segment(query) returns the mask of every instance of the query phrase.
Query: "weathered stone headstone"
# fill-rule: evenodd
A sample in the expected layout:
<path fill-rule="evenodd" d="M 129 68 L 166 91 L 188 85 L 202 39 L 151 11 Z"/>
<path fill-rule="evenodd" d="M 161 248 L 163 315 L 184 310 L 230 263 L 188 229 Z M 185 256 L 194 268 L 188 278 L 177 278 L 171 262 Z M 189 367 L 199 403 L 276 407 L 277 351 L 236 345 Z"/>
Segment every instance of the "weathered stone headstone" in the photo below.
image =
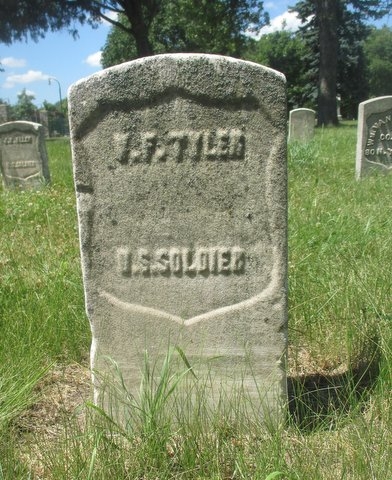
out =
<path fill-rule="evenodd" d="M 373 170 L 386 173 L 390 172 L 392 168 L 392 96 L 384 96 L 365 101 L 359 104 L 358 115 L 357 145 L 356 156 L 356 178 L 358 179 Z"/>
<path fill-rule="evenodd" d="M 49 112 L 46 110 L 39 110 L 38 114 L 39 116 L 39 121 L 42 126 L 43 126 L 44 134 L 45 138 L 49 138 L 50 137 L 49 130 Z"/>
<path fill-rule="evenodd" d="M 285 395 L 285 378 L 284 368 L 287 326 L 286 287 L 286 129 L 285 80 L 282 74 L 253 63 L 212 55 L 178 54 L 153 56 L 113 67 L 74 84 L 69 91 L 70 121 L 86 304 L 92 330 L 92 365 L 99 373 L 111 370 L 106 357 L 116 360 L 131 393 L 139 392 L 144 350 L 152 360 L 162 358 L 170 344 L 181 346 L 201 383 L 211 378 L 212 386 L 207 396 L 214 402 L 232 390 L 243 389 L 259 410 L 265 409 L 276 421 Z M 96 375 L 95 390 L 97 402 L 103 387 Z"/>
<path fill-rule="evenodd" d="M 301 108 L 290 111 L 289 118 L 289 141 L 308 142 L 312 139 L 314 135 L 315 123 L 315 117 L 316 113 L 314 110 L 305 108 Z"/>
<path fill-rule="evenodd" d="M 0 124 L 5 123 L 8 121 L 8 105 L 4 104 L 0 104 Z"/>
<path fill-rule="evenodd" d="M 38 188 L 46 182 L 50 181 L 49 169 L 43 127 L 39 124 L 31 122 L 21 121 L 15 121 L 0 125 L 0 162 L 4 188 L 17 188 L 21 189 L 30 188 Z"/>

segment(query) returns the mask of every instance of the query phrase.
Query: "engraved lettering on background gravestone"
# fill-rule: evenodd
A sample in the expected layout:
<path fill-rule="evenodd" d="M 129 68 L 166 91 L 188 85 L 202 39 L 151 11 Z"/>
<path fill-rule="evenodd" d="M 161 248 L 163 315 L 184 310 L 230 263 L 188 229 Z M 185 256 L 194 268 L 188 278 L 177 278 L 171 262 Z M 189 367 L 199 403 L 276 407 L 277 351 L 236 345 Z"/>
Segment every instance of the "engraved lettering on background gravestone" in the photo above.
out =
<path fill-rule="evenodd" d="M 46 182 L 50 182 L 49 168 L 43 129 L 41 125 L 33 122 L 15 121 L 17 122 L 10 122 L 0 125 L 0 160 L 3 183 L 5 188 L 39 188 Z"/>
<path fill-rule="evenodd" d="M 314 134 L 315 124 L 315 120 L 316 112 L 313 110 L 305 108 L 300 108 L 290 111 L 289 118 L 289 141 L 308 142 L 313 138 Z"/>
<path fill-rule="evenodd" d="M 359 105 L 358 116 L 357 150 L 356 157 L 356 177 L 359 178 L 365 174 L 372 170 L 388 173 L 392 168 L 392 96 L 380 97 L 363 102 Z"/>
<path fill-rule="evenodd" d="M 242 386 L 260 414 L 265 407 L 273 418 L 281 418 L 281 404 L 286 394 L 284 365 L 287 336 L 286 284 L 287 280 L 286 183 L 286 124 L 285 81 L 282 74 L 256 64 L 213 55 L 157 55 L 124 64 L 77 82 L 69 91 L 71 134 L 86 306 L 93 333 L 91 356 L 92 366 L 97 372 L 111 372 L 105 358 L 112 357 L 121 369 L 128 388 L 135 394 L 139 391 L 144 350 L 153 358 L 163 358 L 169 342 L 182 347 L 201 382 L 207 371 L 212 383 L 209 398 L 217 405 L 221 394 Z M 104 390 L 97 374 L 94 378 L 96 402 L 102 401 Z"/>

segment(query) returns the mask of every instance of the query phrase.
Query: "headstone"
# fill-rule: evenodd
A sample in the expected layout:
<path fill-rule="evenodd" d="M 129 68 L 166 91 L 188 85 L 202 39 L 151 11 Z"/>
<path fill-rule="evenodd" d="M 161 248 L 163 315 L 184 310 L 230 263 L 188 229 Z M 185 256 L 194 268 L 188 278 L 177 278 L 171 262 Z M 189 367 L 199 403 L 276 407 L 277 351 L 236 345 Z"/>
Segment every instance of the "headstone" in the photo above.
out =
<path fill-rule="evenodd" d="M 8 105 L 4 104 L 0 104 L 0 124 L 5 123 L 8 121 Z"/>
<path fill-rule="evenodd" d="M 385 173 L 391 172 L 392 166 L 392 96 L 384 96 L 365 101 L 359 104 L 358 115 L 357 145 L 356 156 L 356 179 L 360 178 L 373 170 Z"/>
<path fill-rule="evenodd" d="M 49 130 L 49 112 L 46 110 L 39 110 L 38 113 L 39 117 L 39 121 L 42 126 L 43 126 L 44 134 L 45 138 L 49 138 L 50 137 Z"/>
<path fill-rule="evenodd" d="M 290 111 L 289 118 L 289 141 L 295 141 L 304 143 L 308 142 L 312 139 L 314 135 L 315 123 L 315 117 L 316 113 L 314 110 L 305 108 L 301 108 Z"/>
<path fill-rule="evenodd" d="M 337 110 L 337 117 L 339 121 L 342 120 L 341 109 L 341 96 L 339 95 L 336 96 Z"/>
<path fill-rule="evenodd" d="M 139 392 L 144 351 L 153 359 L 162 359 L 170 344 L 181 346 L 200 382 L 212 381 L 208 396 L 214 407 L 229 392 L 242 389 L 256 410 L 278 420 L 286 393 L 284 366 L 287 336 L 286 271 L 286 127 L 285 80 L 282 74 L 256 64 L 215 55 L 175 54 L 149 57 L 110 68 L 74 84 L 69 91 L 71 136 L 87 314 L 92 328 L 92 365 L 95 372 L 95 400 L 101 402 L 104 388 L 100 380 L 102 372 L 111 372 L 109 357 L 116 362 L 131 393 Z"/>
<path fill-rule="evenodd" d="M 36 123 L 24 121 L 15 121 L 0 125 L 0 162 L 4 188 L 26 189 L 24 188 L 38 188 L 50 181 L 49 168 L 43 129 L 41 125 Z"/>

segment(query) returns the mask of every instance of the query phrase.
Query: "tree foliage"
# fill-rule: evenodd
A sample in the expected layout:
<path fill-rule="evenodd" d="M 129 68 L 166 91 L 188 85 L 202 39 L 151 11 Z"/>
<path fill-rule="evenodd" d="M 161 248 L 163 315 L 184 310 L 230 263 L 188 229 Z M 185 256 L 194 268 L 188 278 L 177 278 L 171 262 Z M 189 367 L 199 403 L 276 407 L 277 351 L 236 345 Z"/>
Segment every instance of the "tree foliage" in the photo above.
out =
<path fill-rule="evenodd" d="M 87 22 L 94 26 L 103 19 L 122 29 L 134 37 L 140 55 L 148 55 L 152 53 L 148 40 L 148 32 L 151 23 L 159 11 L 162 0 L 31 0 L 21 0 L 17 2 L 13 0 L 0 0 L 0 42 L 8 44 L 18 40 L 26 40 L 30 37 L 34 40 L 44 37 L 47 32 L 66 29 L 76 37 L 78 25 Z M 127 26 L 113 18 L 112 14 L 123 14 L 129 21 Z"/>
<path fill-rule="evenodd" d="M 346 9 L 343 13 L 343 17 L 338 28 L 338 33 L 339 45 L 338 50 L 337 93 L 341 98 L 341 109 L 342 115 L 346 118 L 356 118 L 358 110 L 358 104 L 368 98 L 369 92 L 369 88 L 364 50 L 364 42 L 370 31 L 370 27 L 361 20 L 358 12 L 354 12 Z"/>
<path fill-rule="evenodd" d="M 67 116 L 64 112 L 64 103 L 67 110 L 66 100 L 59 101 L 54 104 L 49 102 L 45 100 L 43 103 L 44 111 L 46 111 L 48 120 L 48 124 L 49 136 L 52 137 L 67 134 L 69 129 L 68 126 Z"/>
<path fill-rule="evenodd" d="M 358 79 L 363 73 L 364 66 L 362 44 L 367 32 L 364 21 L 369 18 L 380 18 L 390 11 L 392 5 L 392 1 L 364 0 L 354 0 L 350 1 L 340 0 L 301 0 L 293 7 L 305 24 L 302 29 L 310 47 L 317 61 L 315 66 L 318 86 L 318 125 L 337 124 L 336 99 L 338 88 L 342 90 L 348 74 L 352 80 Z M 364 90 L 358 89 L 357 94 L 359 100 L 361 95 L 366 95 Z M 343 94 L 350 94 L 350 90 L 348 89 Z"/>
<path fill-rule="evenodd" d="M 35 96 L 27 93 L 25 88 L 17 96 L 18 100 L 16 104 L 11 108 L 11 116 L 13 120 L 17 120 L 34 121 L 36 120 L 35 115 L 37 109 L 33 102 Z"/>
<path fill-rule="evenodd" d="M 312 96 L 313 92 L 312 86 L 308 84 L 307 71 L 307 66 L 303 59 L 310 56 L 310 52 L 305 42 L 300 34 L 283 29 L 283 30 L 261 36 L 259 40 L 252 42 L 246 54 L 246 58 L 253 61 L 270 67 L 281 72 L 286 76 L 287 84 L 287 88 L 288 106 L 289 110 L 302 107 L 314 108 L 315 100 Z"/>
<path fill-rule="evenodd" d="M 48 31 L 56 31 L 62 29 L 66 29 L 75 36 L 77 33 L 77 28 L 78 24 L 88 21 L 92 23 L 96 22 L 99 18 L 99 9 L 93 7 L 93 2 L 89 0 L 68 1 L 54 0 L 0 0 L 0 43 L 10 44 L 15 41 L 27 40 L 30 36 L 34 41 L 44 37 Z"/>
<path fill-rule="evenodd" d="M 138 55 L 134 38 L 128 33 L 125 30 L 112 27 L 109 33 L 102 51 L 101 62 L 103 68 L 107 68 L 111 66 L 125 62 L 129 60 L 137 58 Z M 127 23 L 126 16 L 119 19 L 123 25 Z M 154 50 L 159 53 L 155 46 Z"/>
<path fill-rule="evenodd" d="M 248 40 L 245 32 L 252 29 L 257 30 L 268 21 L 268 17 L 263 11 L 263 3 L 255 0 L 217 0 L 213 2 L 209 0 L 162 0 L 159 11 L 149 25 L 149 33 L 148 37 L 151 53 L 200 52 L 230 55 L 237 57 L 241 55 Z M 120 15 L 117 21 L 125 28 L 113 28 L 109 34 L 103 52 L 102 63 L 105 68 L 141 56 L 135 38 L 129 35 L 130 26 L 128 17 Z"/>
<path fill-rule="evenodd" d="M 35 40 L 45 36 L 46 32 L 66 29 L 76 36 L 78 24 L 87 22 L 96 26 L 98 21 L 104 19 L 132 38 L 138 57 L 154 54 L 152 39 L 160 32 L 159 42 L 169 51 L 177 50 L 183 43 L 185 50 L 194 50 L 206 44 L 211 46 L 210 36 L 216 39 L 213 47 L 218 51 L 227 50 L 237 52 L 241 44 L 245 29 L 253 25 L 259 27 L 264 19 L 262 15 L 262 2 L 258 0 L 112 0 L 21 0 L 17 2 L 13 0 L 0 0 L 0 42 L 6 43 L 31 38 Z"/>
<path fill-rule="evenodd" d="M 367 60 L 370 91 L 370 96 L 376 97 L 386 95 L 392 95 L 392 86 L 391 82 L 392 76 L 392 29 L 385 26 L 380 29 L 373 29 L 366 41 L 365 46 L 365 55 Z"/>

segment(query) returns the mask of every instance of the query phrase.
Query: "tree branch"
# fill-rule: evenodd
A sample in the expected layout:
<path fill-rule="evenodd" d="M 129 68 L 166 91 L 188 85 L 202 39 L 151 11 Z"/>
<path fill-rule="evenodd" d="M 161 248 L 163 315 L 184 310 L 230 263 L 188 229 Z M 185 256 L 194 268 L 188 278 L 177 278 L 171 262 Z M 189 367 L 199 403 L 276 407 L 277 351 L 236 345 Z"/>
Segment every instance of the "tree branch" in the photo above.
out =
<path fill-rule="evenodd" d="M 92 3 L 97 6 L 97 7 L 100 11 L 103 10 L 108 10 L 119 14 L 124 13 L 124 9 L 120 9 L 113 6 L 109 6 L 108 4 L 95 0 L 93 0 Z M 116 2 L 114 3 L 118 3 L 120 2 Z"/>

